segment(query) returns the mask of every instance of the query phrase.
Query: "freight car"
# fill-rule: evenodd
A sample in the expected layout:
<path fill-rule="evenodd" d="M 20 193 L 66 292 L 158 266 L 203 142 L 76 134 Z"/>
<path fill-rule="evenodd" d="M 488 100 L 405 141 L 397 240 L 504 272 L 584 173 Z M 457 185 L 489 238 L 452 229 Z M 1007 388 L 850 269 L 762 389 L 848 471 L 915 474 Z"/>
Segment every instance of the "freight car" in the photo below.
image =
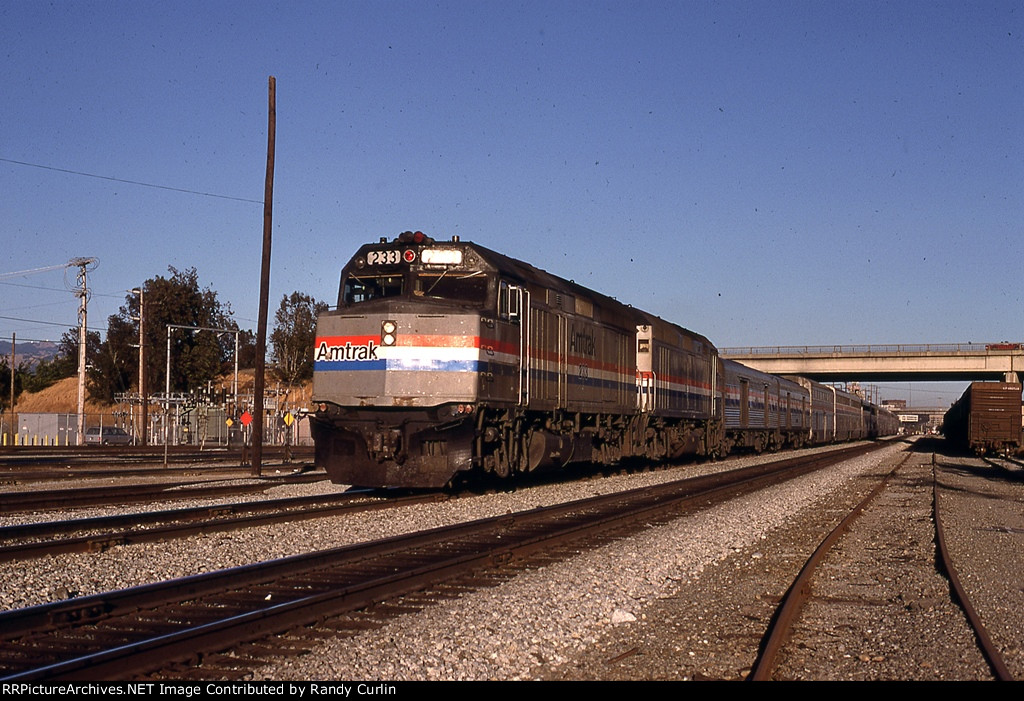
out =
<path fill-rule="evenodd" d="M 980 455 L 988 453 L 1014 454 L 1022 452 L 1022 387 L 1021 383 L 996 382 L 973 382 L 961 397 L 945 414 L 942 426 L 942 433 L 959 449 L 972 451 Z"/>
<path fill-rule="evenodd" d="M 811 441 L 810 393 L 797 383 L 724 362 L 708 338 L 482 246 L 456 239 L 440 243 L 418 232 L 406 232 L 395 239 L 362 246 L 342 271 L 337 309 L 318 316 L 314 358 L 313 410 L 310 415 L 317 462 L 335 482 L 371 486 L 441 487 L 461 473 L 474 470 L 503 476 L 581 462 L 613 463 L 631 457 L 663 459 L 689 455 L 720 456 L 736 445 L 762 451 Z M 834 430 L 832 439 L 866 436 Z"/>

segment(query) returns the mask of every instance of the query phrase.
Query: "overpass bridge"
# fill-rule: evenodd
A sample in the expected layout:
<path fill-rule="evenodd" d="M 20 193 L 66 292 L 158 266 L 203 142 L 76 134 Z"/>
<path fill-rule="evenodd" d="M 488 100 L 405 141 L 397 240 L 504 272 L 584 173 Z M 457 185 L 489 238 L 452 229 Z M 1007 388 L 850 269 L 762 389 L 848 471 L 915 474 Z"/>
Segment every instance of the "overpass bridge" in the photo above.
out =
<path fill-rule="evenodd" d="M 862 381 L 878 382 L 953 381 L 1020 381 L 1018 373 L 1024 374 L 1024 344 L 1015 343 L 982 344 L 960 343 L 956 344 L 918 344 L 750 347 L 719 348 L 721 356 L 767 373 L 798 375 L 822 382 Z"/>

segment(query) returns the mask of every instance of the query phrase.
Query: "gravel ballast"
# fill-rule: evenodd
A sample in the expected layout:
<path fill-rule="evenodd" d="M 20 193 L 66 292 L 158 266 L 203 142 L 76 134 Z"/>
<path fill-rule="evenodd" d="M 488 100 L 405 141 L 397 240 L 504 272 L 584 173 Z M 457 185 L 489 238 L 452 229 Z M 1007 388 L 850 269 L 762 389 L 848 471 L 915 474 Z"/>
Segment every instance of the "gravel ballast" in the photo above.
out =
<path fill-rule="evenodd" d="M 807 557 L 794 535 L 812 523 L 820 531 L 867 491 L 864 477 L 878 475 L 882 466 L 894 464 L 907 444 L 898 441 L 880 451 L 758 493 L 703 510 L 567 559 L 518 573 L 502 583 L 431 604 L 355 635 L 326 640 L 305 655 L 252 669 L 252 679 L 422 680 L 551 679 L 735 679 L 744 677 L 764 628 L 762 622 L 788 584 L 783 573 Z M 103 591 L 515 511 L 712 470 L 745 466 L 757 458 L 540 487 L 379 512 L 263 527 L 163 543 L 116 547 L 101 554 L 74 554 L 0 565 L 0 603 L 5 609 Z M 945 666 L 941 677 L 916 661 L 903 671 L 870 662 L 879 655 L 852 649 L 843 651 L 868 671 L 836 678 L 977 678 Z M 337 485 L 322 484 L 275 488 L 269 498 L 337 490 Z M 785 671 L 785 678 L 827 678 L 819 671 Z M 914 540 L 914 548 L 927 548 L 924 535 Z M 1019 491 L 1014 506 L 1019 510 L 1020 484 L 1002 483 Z"/>

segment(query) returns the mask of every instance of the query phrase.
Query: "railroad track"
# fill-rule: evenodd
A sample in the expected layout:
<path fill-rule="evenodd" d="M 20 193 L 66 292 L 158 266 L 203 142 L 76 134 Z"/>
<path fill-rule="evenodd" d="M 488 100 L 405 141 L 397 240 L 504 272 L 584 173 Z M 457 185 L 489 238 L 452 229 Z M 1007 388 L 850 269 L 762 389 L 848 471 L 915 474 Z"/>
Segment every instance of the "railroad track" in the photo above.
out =
<path fill-rule="evenodd" d="M 255 481 L 238 482 L 237 478 L 214 483 L 209 480 L 197 481 L 119 484 L 51 490 L 32 490 L 0 493 L 0 515 L 43 510 L 80 508 L 90 506 L 115 506 L 192 499 L 215 498 L 225 496 L 261 492 L 272 486 L 314 482 L 326 479 L 325 473 L 319 471 L 301 472 L 296 471 L 277 475 L 260 477 Z"/>
<path fill-rule="evenodd" d="M 513 562 L 527 563 L 533 557 L 551 558 L 562 549 L 568 555 L 585 539 L 618 537 L 671 517 L 692 505 L 763 487 L 850 457 L 874 446 L 859 446 L 851 450 L 794 458 L 776 463 L 491 518 L 351 546 L 9 612 L 0 615 L 3 643 L 0 655 L 0 673 L 8 680 L 56 678 L 122 678 L 162 668 L 174 659 L 215 659 L 218 651 L 283 630 L 299 628 L 480 571 L 501 570 Z M 230 675 L 232 670 L 203 668 L 203 676 Z M 270 656 L 274 656 L 274 642 L 263 642 Z M 182 667 L 168 674 L 182 677 Z"/>
<path fill-rule="evenodd" d="M 252 474 L 252 466 L 243 459 L 242 449 L 209 448 L 203 451 L 191 446 L 173 446 L 168 455 L 168 462 L 165 467 L 162 449 L 150 447 L 116 446 L 90 446 L 61 448 L 0 448 L 0 484 L 28 484 L 39 482 L 137 477 L 179 477 L 225 473 L 248 477 Z M 312 448 L 295 448 L 290 454 L 281 448 L 267 446 L 263 467 L 265 473 L 284 468 L 289 470 L 312 462 Z"/>
<path fill-rule="evenodd" d="M 41 465 L 49 462 L 72 463 L 87 463 L 115 459 L 128 462 L 162 461 L 165 450 L 164 445 L 134 446 L 8 446 L 0 447 L 0 466 L 26 464 Z M 202 448 L 192 445 L 172 445 L 165 448 L 170 461 L 182 461 L 219 458 L 237 460 L 243 455 L 243 448 L 238 446 L 228 447 L 209 446 Z M 281 458 L 289 451 L 293 456 L 313 456 L 312 446 L 293 446 L 287 449 L 283 446 L 264 446 L 263 456 L 270 458 Z"/>
<path fill-rule="evenodd" d="M 285 522 L 291 522 L 446 500 L 447 495 L 437 493 L 383 497 L 384 489 L 360 491 L 227 504 L 16 525 L 0 527 L 0 562 L 5 562 L 75 552 L 100 552 L 115 546 L 148 543 Z"/>
<path fill-rule="evenodd" d="M 1001 456 L 997 457 L 986 457 L 982 458 L 986 464 L 1005 472 L 1019 472 L 1024 466 L 1024 461 L 1018 458 L 1010 456 Z"/>
<path fill-rule="evenodd" d="M 62 469 L 45 468 L 41 469 L 0 469 L 0 485 L 33 485 L 37 483 L 119 479 L 132 478 L 182 479 L 188 477 L 226 475 L 242 478 L 251 477 L 251 470 L 248 466 L 232 465 L 198 465 L 192 464 L 187 466 L 149 467 L 134 467 L 126 465 L 115 465 L 110 467 L 90 468 L 79 468 L 68 466 Z M 298 463 L 280 466 L 290 471 L 299 466 Z"/>
<path fill-rule="evenodd" d="M 783 598 L 762 641 L 756 661 L 748 678 L 753 681 L 764 681 L 778 678 L 780 661 L 787 646 L 807 645 L 808 631 L 796 633 L 798 622 L 806 609 L 815 599 L 814 581 L 823 576 L 821 571 L 833 549 L 843 536 L 855 529 L 857 519 L 885 492 L 894 476 L 914 455 L 909 452 L 899 464 L 880 480 L 875 488 L 843 518 L 837 526 L 825 537 L 807 560 Z M 999 647 L 995 644 L 961 583 L 961 577 L 946 545 L 943 511 L 939 485 L 935 472 L 935 455 L 932 453 L 932 519 L 935 525 L 935 541 L 937 545 L 937 567 L 948 577 L 952 599 L 963 611 L 983 656 L 995 679 L 1009 681 L 1014 679 L 1003 658 Z M 863 606 L 879 606 L 874 599 L 875 594 L 871 591 L 863 595 Z M 857 597 L 853 596 L 841 601 L 847 607 L 858 605 Z M 836 569 L 832 567 L 830 579 L 837 578 Z M 829 582 L 828 590 L 836 590 L 835 582 Z M 889 552 L 882 550 L 879 556 L 890 557 Z M 848 575 L 850 570 L 844 568 L 843 573 Z"/>

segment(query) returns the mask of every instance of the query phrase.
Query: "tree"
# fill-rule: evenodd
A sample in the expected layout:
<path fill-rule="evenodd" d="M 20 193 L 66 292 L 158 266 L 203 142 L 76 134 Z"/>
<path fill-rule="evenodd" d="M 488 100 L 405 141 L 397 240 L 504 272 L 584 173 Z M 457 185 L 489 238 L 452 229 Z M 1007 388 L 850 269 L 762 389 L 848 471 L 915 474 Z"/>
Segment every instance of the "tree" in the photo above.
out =
<path fill-rule="evenodd" d="M 245 368 L 254 368 L 256 363 L 256 348 L 255 333 L 251 330 L 241 330 L 239 333 L 239 366 Z"/>
<path fill-rule="evenodd" d="M 200 288 L 197 271 L 194 267 L 181 271 L 169 266 L 170 277 L 157 276 L 143 283 L 145 306 L 146 385 L 150 392 L 161 392 L 166 383 L 168 325 L 237 330 L 238 326 L 231 318 L 230 305 L 221 303 L 210 287 Z M 118 313 L 109 317 L 107 336 L 92 364 L 90 391 L 94 397 L 112 400 L 115 393 L 127 391 L 137 385 L 139 296 L 129 293 Z M 202 387 L 219 373 L 223 365 L 231 360 L 234 352 L 234 336 L 215 332 L 176 328 L 171 331 L 171 391 L 185 391 Z"/>
<path fill-rule="evenodd" d="M 275 315 L 275 327 L 270 336 L 270 341 L 273 348 L 273 355 L 283 379 L 290 385 L 310 379 L 313 372 L 313 348 L 315 340 L 316 320 L 318 314 L 328 309 L 326 302 L 319 302 L 310 296 L 296 291 L 283 297 L 280 306 Z"/>
<path fill-rule="evenodd" d="M 10 366 L 6 357 L 0 357 L 0 412 L 6 412 L 10 410 L 11 380 L 12 380 Z M 25 377 L 23 370 L 21 367 L 15 369 L 14 378 L 15 389 L 14 394 L 16 398 L 21 394 Z"/>
<path fill-rule="evenodd" d="M 129 321 L 115 315 L 108 318 L 107 339 L 100 344 L 98 332 L 89 331 L 86 346 L 87 372 L 87 386 L 90 395 L 95 399 L 112 402 L 116 394 L 129 392 L 138 369 L 137 349 L 132 347 L 133 326 Z M 134 336 L 137 345 L 137 330 Z M 95 333 L 95 346 L 92 338 Z"/>

